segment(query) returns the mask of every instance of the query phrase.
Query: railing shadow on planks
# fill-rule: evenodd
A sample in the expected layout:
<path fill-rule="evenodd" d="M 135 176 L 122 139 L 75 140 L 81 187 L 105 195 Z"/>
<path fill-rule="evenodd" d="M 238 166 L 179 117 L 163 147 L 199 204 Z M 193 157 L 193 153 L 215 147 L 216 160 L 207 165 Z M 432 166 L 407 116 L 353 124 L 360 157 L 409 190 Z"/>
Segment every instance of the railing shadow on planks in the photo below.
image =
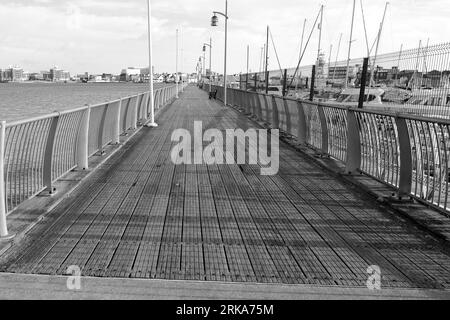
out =
<path fill-rule="evenodd" d="M 435 208 L 448 216 L 450 212 L 449 194 L 450 174 L 450 120 L 428 118 L 406 114 L 374 111 L 343 106 L 329 105 L 325 103 L 291 99 L 278 96 L 230 88 L 227 92 L 229 106 L 236 107 L 270 125 L 275 129 L 279 129 L 297 138 L 299 142 L 314 148 L 322 154 L 333 158 L 345 164 L 347 174 L 365 174 L 396 189 L 400 198 L 410 197 Z M 213 92 L 217 90 L 217 99 L 223 102 L 224 87 L 212 86 Z M 209 87 L 203 89 L 208 91 Z"/>
<path fill-rule="evenodd" d="M 8 123 L 4 121 L 0 121 L 0 238 L 8 236 L 6 221 L 6 216 L 25 201 L 39 194 L 45 192 L 51 195 L 55 192 L 53 184 L 72 170 L 88 170 L 89 158 L 95 155 L 102 155 L 106 146 L 120 143 L 120 137 L 127 134 L 131 130 L 137 130 L 139 125 L 145 124 L 150 115 L 151 109 L 150 93 L 148 92 L 96 105 L 88 106 L 24 120 Z M 154 90 L 154 100 L 155 112 L 167 105 L 177 96 L 177 86 L 169 86 Z M 178 86 L 178 91 L 182 91 L 185 85 Z"/>

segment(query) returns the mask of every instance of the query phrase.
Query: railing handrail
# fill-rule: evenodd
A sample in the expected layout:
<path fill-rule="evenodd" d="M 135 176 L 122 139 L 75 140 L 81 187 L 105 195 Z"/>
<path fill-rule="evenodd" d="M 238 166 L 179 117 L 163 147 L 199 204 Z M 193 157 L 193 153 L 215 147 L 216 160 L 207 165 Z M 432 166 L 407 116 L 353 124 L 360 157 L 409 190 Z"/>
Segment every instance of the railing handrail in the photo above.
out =
<path fill-rule="evenodd" d="M 89 158 L 95 154 L 103 155 L 104 147 L 109 144 L 120 144 L 120 136 L 129 131 L 138 129 L 138 125 L 147 120 L 150 115 L 150 91 L 140 93 L 115 100 L 84 106 L 10 122 L 0 121 L 0 161 L 0 197 L 5 203 L 0 205 L 0 238 L 8 236 L 6 222 L 6 215 L 26 200 L 35 196 L 43 191 L 53 194 L 55 190 L 52 184 L 73 169 L 84 170 L 88 169 L 89 163 Z M 169 103 L 177 96 L 176 85 L 172 85 L 155 89 L 153 99 L 156 111 Z M 178 91 L 182 91 L 187 84 L 183 84 L 178 87 Z"/>
<path fill-rule="evenodd" d="M 427 117 L 405 113 L 399 112 L 392 112 L 384 110 L 379 111 L 370 109 L 360 109 L 352 105 L 339 105 L 325 102 L 321 101 L 312 101 L 304 99 L 297 99 L 290 97 L 284 97 L 272 94 L 261 92 L 248 91 L 240 89 L 232 89 L 244 93 L 252 93 L 265 96 L 273 96 L 281 98 L 285 100 L 299 102 L 311 105 L 318 105 L 331 108 L 346 110 L 351 110 L 357 112 L 362 112 L 374 114 L 384 116 L 392 116 L 402 118 L 409 120 L 414 120 L 440 124 L 445 125 L 450 125 L 450 119 L 445 119 L 427 116 Z M 387 108 L 392 108 L 393 106 L 386 105 Z"/>
<path fill-rule="evenodd" d="M 299 142 L 313 147 L 321 154 L 333 157 L 346 164 L 346 173 L 363 173 L 397 189 L 398 197 L 412 197 L 449 215 L 450 205 L 450 120 L 399 113 L 355 108 L 351 106 L 330 104 L 309 100 L 288 98 L 276 95 L 229 88 L 230 105 L 239 107 L 275 128 L 283 130 L 290 134 L 299 138 Z M 223 101 L 223 87 L 213 86 L 218 93 L 218 99 Z M 270 99 L 249 99 L 255 95 L 263 97 L 273 97 Z M 298 122 L 292 126 L 293 120 L 288 118 L 288 114 L 297 118 Z M 294 106 L 286 102 L 295 102 Z"/>
<path fill-rule="evenodd" d="M 59 111 L 52 112 L 47 114 L 39 115 L 28 118 L 10 121 L 6 121 L 6 128 L 8 128 L 19 125 L 26 124 L 31 122 L 43 120 L 51 118 L 59 115 L 63 115 L 81 111 L 85 110 L 88 106 L 86 105 L 82 107 L 77 107 Z M 100 103 L 90 104 L 88 105 L 92 108 L 100 107 L 109 104 L 117 103 L 121 101 L 121 100 L 125 100 L 143 95 L 149 93 L 149 91 L 145 91 L 140 93 L 133 95 L 126 96 L 122 98 L 117 99 L 110 101 Z M 172 85 L 170 86 L 166 86 L 161 88 L 155 89 L 155 92 L 167 88 L 177 87 Z"/>

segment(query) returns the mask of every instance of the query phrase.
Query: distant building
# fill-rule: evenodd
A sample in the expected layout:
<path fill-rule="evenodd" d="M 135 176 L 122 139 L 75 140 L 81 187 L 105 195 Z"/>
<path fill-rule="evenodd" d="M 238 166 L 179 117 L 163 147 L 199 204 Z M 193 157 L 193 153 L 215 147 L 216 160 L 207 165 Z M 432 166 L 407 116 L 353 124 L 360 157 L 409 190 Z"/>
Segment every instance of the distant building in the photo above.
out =
<path fill-rule="evenodd" d="M 7 70 L 5 69 L 0 69 L 0 82 L 3 82 L 10 81 Z"/>
<path fill-rule="evenodd" d="M 42 81 L 44 80 L 42 72 L 40 73 L 30 73 L 29 76 L 29 80 L 32 81 Z"/>
<path fill-rule="evenodd" d="M 41 76 L 43 81 L 53 81 L 52 78 L 51 72 L 49 71 L 41 71 Z"/>
<path fill-rule="evenodd" d="M 10 67 L 6 69 L 0 69 L 0 81 L 3 82 L 10 82 L 8 81 L 15 82 L 20 82 L 24 81 L 24 72 L 22 68 L 18 67 Z"/>
<path fill-rule="evenodd" d="M 341 66 L 331 67 L 331 65 L 328 69 L 328 81 L 345 82 L 347 71 L 347 67 L 345 66 Z M 350 66 L 349 69 L 349 77 L 355 73 L 355 68 Z"/>
<path fill-rule="evenodd" d="M 124 69 L 121 71 L 120 80 L 121 81 L 125 82 L 132 81 L 134 82 L 139 81 L 142 79 L 141 74 L 141 69 L 139 68 L 129 67 L 125 69 Z"/>
<path fill-rule="evenodd" d="M 60 69 L 59 68 L 55 66 L 54 68 L 50 69 L 50 73 L 51 81 L 56 82 L 65 81 L 69 81 L 70 79 L 70 73 L 67 71 Z"/>
<path fill-rule="evenodd" d="M 101 79 L 102 77 L 102 81 L 109 82 L 113 81 L 113 77 L 115 77 L 111 74 L 109 74 L 103 73 Z"/>

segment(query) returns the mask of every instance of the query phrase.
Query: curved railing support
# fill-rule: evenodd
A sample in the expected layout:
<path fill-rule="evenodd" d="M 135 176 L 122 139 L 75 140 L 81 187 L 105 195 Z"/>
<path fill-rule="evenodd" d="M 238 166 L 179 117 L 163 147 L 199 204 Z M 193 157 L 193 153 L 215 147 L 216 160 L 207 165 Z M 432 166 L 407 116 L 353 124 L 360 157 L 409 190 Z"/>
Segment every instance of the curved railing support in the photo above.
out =
<path fill-rule="evenodd" d="M 6 125 L 6 121 L 0 121 L 0 240 L 7 238 L 9 236 L 8 232 L 6 216 L 6 191 L 5 186 L 4 169 L 5 147 Z"/>
<path fill-rule="evenodd" d="M 307 124 L 306 117 L 303 105 L 299 100 L 298 103 L 298 141 L 302 144 L 306 144 L 307 142 Z"/>
<path fill-rule="evenodd" d="M 410 196 L 412 191 L 412 173 L 413 171 L 412 160 L 411 143 L 407 123 L 405 118 L 401 118 L 397 116 L 395 120 L 398 132 L 400 159 L 400 171 L 398 197 L 401 198 L 406 196 Z"/>
<path fill-rule="evenodd" d="M 46 189 L 44 191 L 46 194 L 53 195 L 56 191 L 53 186 L 52 175 L 54 147 L 55 143 L 56 133 L 60 117 L 59 115 L 52 118 L 50 127 L 47 138 L 44 156 L 43 175 L 43 183 Z"/>
<path fill-rule="evenodd" d="M 329 134 L 326 117 L 324 111 L 323 106 L 319 105 L 317 105 L 318 114 L 321 126 L 322 139 L 322 143 L 321 152 L 325 155 L 329 154 Z"/>
<path fill-rule="evenodd" d="M 361 141 L 359 124 L 357 119 L 356 114 L 353 110 L 349 109 L 347 111 L 347 150 L 346 173 L 349 174 L 354 174 L 360 171 L 361 165 Z"/>

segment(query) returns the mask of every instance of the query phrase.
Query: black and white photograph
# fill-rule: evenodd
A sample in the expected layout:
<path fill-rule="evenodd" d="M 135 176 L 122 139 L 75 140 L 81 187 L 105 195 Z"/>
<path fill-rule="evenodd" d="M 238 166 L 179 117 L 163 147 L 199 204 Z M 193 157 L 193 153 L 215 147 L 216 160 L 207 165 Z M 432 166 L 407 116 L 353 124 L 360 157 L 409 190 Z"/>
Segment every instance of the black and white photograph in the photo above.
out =
<path fill-rule="evenodd" d="M 167 319 L 232 319 L 246 317 L 285 319 L 307 301 L 450 300 L 450 8 L 448 0 L 77 0 L 1 0 L 0 5 L 0 300 L 83 301 L 113 300 L 150 302 Z"/>

